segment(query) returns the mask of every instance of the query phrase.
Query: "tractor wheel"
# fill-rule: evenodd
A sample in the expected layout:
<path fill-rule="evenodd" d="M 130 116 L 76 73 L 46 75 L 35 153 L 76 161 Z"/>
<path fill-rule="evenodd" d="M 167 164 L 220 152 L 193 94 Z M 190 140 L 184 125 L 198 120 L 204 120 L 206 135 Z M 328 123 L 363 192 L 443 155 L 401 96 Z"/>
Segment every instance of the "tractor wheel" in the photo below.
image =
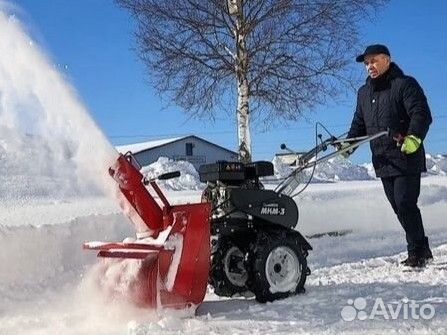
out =
<path fill-rule="evenodd" d="M 291 233 L 284 232 L 276 233 L 260 232 L 258 238 L 253 259 L 253 280 L 251 289 L 255 295 L 257 301 L 263 303 L 280 299 L 299 293 L 304 292 L 304 285 L 309 272 L 305 255 L 300 245 Z"/>
<path fill-rule="evenodd" d="M 249 274 L 246 268 L 246 260 L 247 252 L 236 239 L 228 237 L 219 237 L 216 244 L 213 248 L 210 273 L 210 284 L 214 287 L 214 291 L 216 295 L 230 297 L 236 294 L 245 294 L 248 290 L 246 285 L 249 275 Z"/>

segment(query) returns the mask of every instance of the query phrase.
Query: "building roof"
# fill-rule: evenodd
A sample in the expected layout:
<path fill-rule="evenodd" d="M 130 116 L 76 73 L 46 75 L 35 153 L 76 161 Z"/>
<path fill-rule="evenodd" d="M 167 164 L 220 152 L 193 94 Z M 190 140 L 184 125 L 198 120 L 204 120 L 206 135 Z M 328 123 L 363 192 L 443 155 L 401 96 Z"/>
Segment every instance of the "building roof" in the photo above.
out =
<path fill-rule="evenodd" d="M 169 138 L 149 141 L 131 144 L 116 146 L 117 150 L 122 153 L 131 152 L 134 154 L 143 151 L 150 149 L 152 149 L 166 144 L 174 142 L 183 138 L 184 137 L 178 137 L 174 138 Z"/>
<path fill-rule="evenodd" d="M 117 150 L 122 153 L 125 153 L 129 151 L 134 154 L 149 150 L 160 147 L 182 140 L 189 138 L 195 138 L 199 140 L 207 143 L 222 150 L 224 150 L 232 154 L 237 155 L 237 153 L 228 149 L 208 141 L 204 139 L 194 135 L 187 135 L 187 136 L 171 138 L 156 140 L 132 144 L 117 146 L 116 147 Z"/>

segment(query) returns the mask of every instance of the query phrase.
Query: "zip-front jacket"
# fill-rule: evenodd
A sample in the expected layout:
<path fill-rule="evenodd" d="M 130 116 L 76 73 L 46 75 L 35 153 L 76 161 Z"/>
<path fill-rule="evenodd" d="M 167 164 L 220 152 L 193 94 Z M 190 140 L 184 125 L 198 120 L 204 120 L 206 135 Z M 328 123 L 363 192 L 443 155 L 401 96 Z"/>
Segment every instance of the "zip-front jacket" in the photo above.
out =
<path fill-rule="evenodd" d="M 402 153 L 393 137 L 399 135 L 415 135 L 423 141 L 427 133 L 432 120 L 427 100 L 421 87 L 415 79 L 405 75 L 395 63 L 391 63 L 389 69 L 378 78 L 372 79 L 368 77 L 365 84 L 358 90 L 357 106 L 348 136 L 353 137 L 371 135 L 384 130 L 390 130 L 390 136 L 383 136 L 370 142 L 373 164 L 377 177 L 387 177 L 418 174 L 426 171 L 425 152 L 423 145 L 413 154 Z"/>

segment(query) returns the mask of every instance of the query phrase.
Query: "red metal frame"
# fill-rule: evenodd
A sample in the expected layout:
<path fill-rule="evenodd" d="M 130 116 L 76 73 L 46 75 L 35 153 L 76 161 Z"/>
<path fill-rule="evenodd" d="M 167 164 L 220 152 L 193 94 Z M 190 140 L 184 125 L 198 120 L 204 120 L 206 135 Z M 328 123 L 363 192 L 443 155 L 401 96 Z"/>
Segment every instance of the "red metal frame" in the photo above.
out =
<path fill-rule="evenodd" d="M 164 244 L 160 246 L 155 244 L 138 242 L 134 243 L 116 242 L 97 243 L 97 242 L 84 243 L 84 249 L 98 250 L 98 257 L 133 259 L 143 260 L 138 277 L 138 281 L 134 287 L 137 291 L 133 296 L 135 302 L 140 305 L 154 307 L 167 307 L 182 308 L 201 304 L 205 295 L 208 279 L 210 255 L 210 228 L 209 223 L 210 203 L 202 203 L 171 206 L 154 180 L 150 184 L 164 205 L 162 209 L 143 185 L 143 176 L 132 163 L 132 157 L 120 155 L 115 163 L 109 170 L 110 174 L 117 182 L 121 191 L 153 234 L 151 237 L 157 238 L 160 232 L 170 225 L 171 229 Z M 179 263 L 174 262 L 176 253 L 181 252 Z M 174 239 L 182 242 L 173 243 Z"/>

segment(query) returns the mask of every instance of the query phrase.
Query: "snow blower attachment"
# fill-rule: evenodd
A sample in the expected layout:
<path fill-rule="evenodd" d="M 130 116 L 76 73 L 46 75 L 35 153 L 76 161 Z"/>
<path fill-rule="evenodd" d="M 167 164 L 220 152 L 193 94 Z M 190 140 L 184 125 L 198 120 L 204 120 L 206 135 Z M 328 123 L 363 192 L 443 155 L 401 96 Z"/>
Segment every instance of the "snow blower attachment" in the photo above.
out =
<path fill-rule="evenodd" d="M 139 171 L 140 167 L 129 152 L 125 155 L 120 155 L 115 164 L 109 170 L 110 174 L 119 185 L 120 190 L 131 206 L 126 210 L 137 228 L 137 233 L 143 238 L 131 243 L 119 242 L 90 242 L 84 243 L 83 248 L 98 251 L 98 257 L 141 260 L 141 266 L 128 298 L 138 305 L 154 308 L 166 307 L 173 308 L 187 308 L 199 305 L 203 300 L 206 290 L 209 271 L 210 247 L 210 228 L 209 223 L 210 205 L 206 203 L 190 204 L 171 206 L 154 180 L 147 180 Z M 162 203 L 162 208 L 144 186 L 149 184 Z M 167 179 L 179 176 L 179 171 L 162 175 L 156 179 Z"/>
<path fill-rule="evenodd" d="M 311 246 L 297 229 L 299 215 L 297 204 L 293 199 L 298 185 L 302 182 L 298 176 L 301 171 L 388 133 L 384 131 L 375 135 L 360 138 L 339 140 L 332 136 L 324 141 L 320 137 L 320 144 L 297 159 L 297 168 L 273 190 L 265 190 L 260 178 L 274 175 L 272 162 L 260 162 L 248 163 L 220 161 L 212 164 L 202 165 L 199 169 L 200 181 L 208 183 L 202 195 L 202 203 L 171 206 L 158 186 L 155 179 L 148 180 L 139 172 L 140 168 L 131 154 L 121 155 L 110 169 L 110 174 L 118 184 L 127 205 L 126 212 L 137 227 L 137 242 L 90 242 L 84 244 L 84 249 L 98 250 L 98 257 L 141 260 L 141 267 L 131 288 L 130 297 L 137 304 L 154 308 L 164 307 L 185 308 L 196 306 L 203 301 L 208 283 L 213 287 L 216 294 L 222 296 L 232 296 L 236 295 L 253 296 L 260 302 L 272 301 L 303 292 L 306 279 L 310 272 L 306 260 Z M 317 159 L 317 153 L 326 150 L 329 145 L 339 150 Z M 178 176 L 178 171 L 161 175 L 156 179 L 167 179 Z M 151 187 L 158 197 L 161 207 L 144 185 Z M 339 146 L 343 142 L 352 143 L 347 146 Z"/>

